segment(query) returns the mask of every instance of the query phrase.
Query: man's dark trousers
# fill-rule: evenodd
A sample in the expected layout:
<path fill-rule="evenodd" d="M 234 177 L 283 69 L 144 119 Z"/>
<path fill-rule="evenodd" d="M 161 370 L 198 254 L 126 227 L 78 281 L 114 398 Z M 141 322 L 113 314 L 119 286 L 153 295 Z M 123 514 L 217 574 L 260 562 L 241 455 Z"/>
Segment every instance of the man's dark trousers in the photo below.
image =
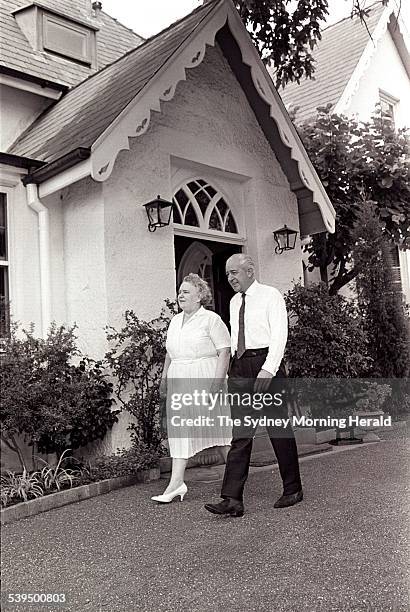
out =
<path fill-rule="evenodd" d="M 242 500 L 244 486 L 248 476 L 254 434 L 256 428 L 251 425 L 246 427 L 242 425 L 233 427 L 233 437 L 227 461 L 221 493 L 221 497 Z M 297 448 L 292 429 L 290 425 L 286 428 L 266 427 L 277 459 L 280 473 L 283 483 L 283 495 L 289 495 L 294 494 L 302 488 L 299 470 Z M 230 367 L 228 384 L 230 393 L 253 393 L 253 384 L 266 359 L 267 349 L 247 350 L 240 359 L 233 358 Z M 255 418 L 266 416 L 270 418 L 288 418 L 286 392 L 282 397 L 283 401 L 282 405 L 267 407 L 262 410 L 256 410 L 251 407 L 233 402 L 231 407 L 232 419 L 239 418 L 243 424 L 245 414 Z M 276 375 L 273 379 L 266 393 L 273 395 L 280 392 L 286 388 L 283 380 L 286 376 L 285 369 L 282 363 Z"/>

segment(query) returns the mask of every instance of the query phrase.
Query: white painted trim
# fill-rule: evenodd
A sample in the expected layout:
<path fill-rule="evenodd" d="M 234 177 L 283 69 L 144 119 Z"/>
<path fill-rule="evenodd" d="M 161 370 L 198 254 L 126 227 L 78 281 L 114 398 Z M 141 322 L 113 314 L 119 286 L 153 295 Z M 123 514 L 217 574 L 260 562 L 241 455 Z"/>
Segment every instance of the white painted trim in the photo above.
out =
<path fill-rule="evenodd" d="M 48 87 L 44 87 L 36 83 L 28 81 L 7 75 L 1 74 L 0 77 L 0 84 L 5 85 L 11 88 L 17 89 L 31 93 L 46 98 L 57 100 L 62 96 L 62 92 L 52 88 Z"/>
<path fill-rule="evenodd" d="M 0 266 L 7 267 L 8 289 L 8 302 L 11 315 L 18 321 L 18 313 L 15 308 L 17 304 L 16 295 L 16 276 L 14 270 L 14 265 L 16 261 L 16 240 L 13 239 L 13 234 L 15 226 L 15 213 L 13 204 L 14 194 L 14 190 L 11 185 L 7 185 L 2 181 L 0 181 L 0 191 L 6 195 L 6 238 L 7 260 L 0 260 Z"/>
<path fill-rule="evenodd" d="M 186 69 L 199 66 L 205 55 L 206 45 L 214 46 L 217 31 L 222 28 L 226 20 L 227 12 L 227 5 L 226 0 L 221 0 L 219 4 L 219 10 L 215 9 L 209 13 L 195 30 L 195 37 L 189 36 L 174 54 L 162 66 L 155 76 L 114 120 L 95 142 L 92 146 L 92 177 L 98 181 L 106 180 L 111 174 L 118 153 L 122 150 L 129 150 L 129 138 L 140 136 L 146 132 L 149 126 L 152 111 L 161 112 L 161 101 L 171 100 L 174 96 L 176 88 L 179 82 L 186 79 Z"/>
<path fill-rule="evenodd" d="M 189 36 L 179 49 L 162 67 L 149 83 L 118 116 L 92 146 L 92 177 L 99 182 L 105 180 L 110 176 L 118 153 L 122 150 L 129 150 L 129 138 L 139 136 L 145 133 L 149 127 L 151 111 L 161 112 L 161 102 L 173 99 L 177 84 L 186 78 L 186 70 L 198 66 L 205 56 L 206 45 L 214 46 L 216 34 L 228 21 L 230 29 L 241 50 L 243 62 L 250 67 L 254 84 L 259 94 L 271 108 L 270 113 L 278 127 L 283 143 L 290 148 L 292 158 L 297 162 L 302 181 L 313 194 L 313 198 L 321 213 L 325 230 L 335 232 L 335 211 L 320 181 L 267 71 L 260 58 L 256 49 L 249 39 L 240 17 L 231 0 L 221 0 L 195 29 L 195 36 Z"/>
<path fill-rule="evenodd" d="M 240 48 L 243 62 L 251 68 L 251 73 L 254 84 L 260 96 L 270 107 L 270 115 L 277 125 L 283 143 L 291 149 L 291 156 L 298 164 L 300 177 L 305 185 L 313 194 L 313 199 L 320 211 L 326 230 L 332 233 L 335 231 L 335 221 L 336 213 L 301 141 L 299 136 L 273 83 L 272 79 L 262 61 L 255 46 L 251 43 L 237 11 L 229 0 L 229 26 Z"/>
<path fill-rule="evenodd" d="M 172 179 L 175 184 L 177 190 L 181 187 L 186 179 L 186 171 L 190 171 L 193 177 L 201 178 L 208 181 L 213 185 L 214 182 L 220 192 L 224 194 L 223 187 L 225 179 L 231 180 L 242 184 L 250 180 L 252 176 L 251 174 L 240 173 L 237 168 L 237 159 L 233 164 L 230 159 L 226 160 L 220 160 L 217 167 L 204 163 L 202 157 L 196 157 L 193 150 L 189 159 L 173 152 L 171 152 L 171 163 L 173 167 Z M 184 140 L 181 139 L 180 150 L 186 153 Z M 180 173 L 183 173 L 184 179 L 177 178 Z M 173 151 L 175 150 L 175 142 L 173 145 Z M 249 156 L 249 160 L 254 159 Z M 247 170 L 249 170 L 248 163 Z"/>
<path fill-rule="evenodd" d="M 173 196 L 188 183 L 192 181 L 204 180 L 217 191 L 217 195 L 225 200 L 233 216 L 238 231 L 238 235 L 245 235 L 246 231 L 243 220 L 243 200 L 238 208 L 238 201 L 234 202 L 237 206 L 236 210 L 232 205 L 232 201 L 227 192 L 221 185 L 223 183 L 218 175 L 221 173 L 220 168 L 212 169 L 212 174 L 209 173 L 209 168 L 207 165 L 205 170 L 199 172 L 195 162 L 192 162 L 187 166 L 182 165 L 178 170 L 174 171 L 172 178 L 173 182 Z M 227 171 L 223 171 L 223 176 L 227 176 L 231 180 L 237 181 L 239 175 L 234 174 Z M 192 168 L 192 175 L 187 175 L 186 170 Z M 182 178 L 178 178 L 178 182 L 175 182 L 175 178 L 182 172 Z M 249 179 L 241 176 L 240 182 L 242 183 Z M 173 159 L 179 160 L 178 157 Z"/>
<path fill-rule="evenodd" d="M 230 213 L 238 230 L 237 234 L 243 231 L 243 229 L 238 222 L 227 197 L 223 191 L 218 189 L 212 180 L 211 182 L 206 181 L 208 186 L 212 187 L 216 192 L 214 196 L 210 200 L 208 204 L 204 216 L 195 195 L 191 191 L 188 185 L 190 182 L 194 182 L 198 183 L 198 180 L 205 180 L 202 176 L 196 175 L 192 178 L 184 179 L 177 189 L 174 190 L 173 199 L 174 200 L 177 193 L 181 190 L 185 193 L 192 207 L 196 214 L 197 219 L 199 223 L 198 229 L 205 232 L 214 230 L 209 230 L 210 217 L 215 209 L 222 227 L 224 227 L 224 221 L 227 215 Z M 220 199 L 223 199 L 226 205 L 227 209 L 226 215 L 223 219 L 216 205 Z M 179 202 L 175 202 L 181 219 L 184 219 L 188 207 L 187 206 L 183 214 Z M 220 230 L 221 235 L 225 235 L 224 230 Z M 232 235 L 229 231 L 228 235 Z"/>
<path fill-rule="evenodd" d="M 0 164 L 0 183 L 5 186 L 10 187 L 16 186 L 27 173 L 25 169 L 12 166 L 5 164 Z"/>
<path fill-rule="evenodd" d="M 408 250 L 405 251 L 399 250 L 399 257 L 400 271 L 402 286 L 403 293 L 405 297 L 406 302 L 410 307 L 410 251 Z"/>
<path fill-rule="evenodd" d="M 49 212 L 39 198 L 37 185 L 31 184 L 26 185 L 27 203 L 38 215 L 39 239 L 40 279 L 41 322 L 41 333 L 44 338 L 51 323 L 51 285 L 50 262 L 49 225 Z"/>
<path fill-rule="evenodd" d="M 397 97 L 393 96 L 385 91 L 381 89 L 379 89 L 379 99 L 384 101 L 394 106 L 400 102 L 400 101 Z"/>
<path fill-rule="evenodd" d="M 247 241 L 243 236 L 239 236 L 214 230 L 205 231 L 191 227 L 181 225 L 174 222 L 173 227 L 174 235 L 184 236 L 190 238 L 206 240 L 232 244 L 238 244 L 242 245 Z"/>
<path fill-rule="evenodd" d="M 91 174 L 91 159 L 89 158 L 64 171 L 59 174 L 45 181 L 39 185 L 39 197 L 42 198 L 46 197 L 76 182 L 85 178 Z"/>

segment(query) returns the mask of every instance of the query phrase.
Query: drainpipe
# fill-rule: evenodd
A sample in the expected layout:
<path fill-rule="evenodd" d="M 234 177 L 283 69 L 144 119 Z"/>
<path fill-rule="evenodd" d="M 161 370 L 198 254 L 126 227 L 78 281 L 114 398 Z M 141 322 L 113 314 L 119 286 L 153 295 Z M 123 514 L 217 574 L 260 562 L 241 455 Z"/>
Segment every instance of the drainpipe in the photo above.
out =
<path fill-rule="evenodd" d="M 27 203 L 38 215 L 39 243 L 40 277 L 41 316 L 41 332 L 43 337 L 45 337 L 51 322 L 51 304 L 50 257 L 49 234 L 49 212 L 47 208 L 40 200 L 38 196 L 38 186 L 32 183 L 26 185 L 27 193 Z"/>

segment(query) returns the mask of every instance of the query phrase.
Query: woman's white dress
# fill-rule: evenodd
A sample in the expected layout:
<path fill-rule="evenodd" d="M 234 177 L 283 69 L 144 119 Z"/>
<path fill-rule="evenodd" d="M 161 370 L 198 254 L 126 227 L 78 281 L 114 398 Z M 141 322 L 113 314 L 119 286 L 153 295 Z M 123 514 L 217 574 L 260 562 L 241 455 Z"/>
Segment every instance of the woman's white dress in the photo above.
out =
<path fill-rule="evenodd" d="M 217 363 L 217 351 L 230 346 L 230 338 L 228 330 L 219 315 L 200 306 L 198 311 L 183 325 L 183 311 L 172 318 L 167 335 L 166 348 L 171 360 L 167 375 L 167 414 L 170 456 L 176 458 L 188 458 L 208 447 L 229 445 L 231 441 L 231 428 L 226 418 L 230 418 L 230 410 L 225 401 L 219 402 L 212 408 L 208 401 L 202 402 L 203 391 L 207 392 L 214 379 Z M 170 426 L 172 417 L 178 417 L 173 423 L 182 423 L 181 419 L 196 419 L 195 425 Z M 179 401 L 186 392 L 185 401 Z M 208 422 L 199 417 L 209 417 Z M 193 397 L 192 403 L 188 397 Z"/>

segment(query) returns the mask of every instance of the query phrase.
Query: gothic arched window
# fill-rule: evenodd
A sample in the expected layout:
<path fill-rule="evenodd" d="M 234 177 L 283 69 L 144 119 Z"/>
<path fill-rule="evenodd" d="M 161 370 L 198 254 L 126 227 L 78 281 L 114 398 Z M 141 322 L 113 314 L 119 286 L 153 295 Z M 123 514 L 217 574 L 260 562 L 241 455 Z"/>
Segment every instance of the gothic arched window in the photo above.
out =
<path fill-rule="evenodd" d="M 189 182 L 178 190 L 173 199 L 173 220 L 174 224 L 195 227 L 207 231 L 211 230 L 225 233 L 238 234 L 237 226 L 231 211 L 223 195 L 203 179 L 197 179 Z"/>

